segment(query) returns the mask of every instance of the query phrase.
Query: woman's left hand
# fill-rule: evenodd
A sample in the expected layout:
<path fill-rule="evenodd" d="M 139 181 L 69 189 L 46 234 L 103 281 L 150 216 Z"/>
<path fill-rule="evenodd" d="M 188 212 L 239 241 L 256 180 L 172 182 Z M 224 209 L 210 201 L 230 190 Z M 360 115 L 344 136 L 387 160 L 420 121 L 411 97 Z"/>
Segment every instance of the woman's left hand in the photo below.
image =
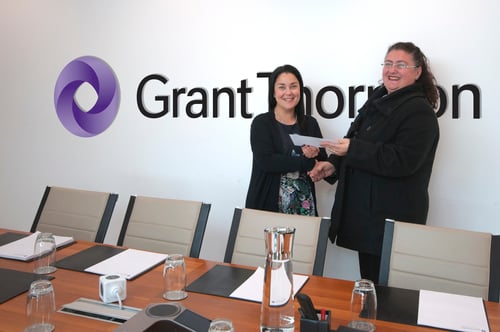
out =
<path fill-rule="evenodd" d="M 318 156 L 319 152 L 319 148 L 314 146 L 306 145 L 305 145 L 301 147 L 302 149 L 303 155 L 307 158 L 314 158 Z"/>

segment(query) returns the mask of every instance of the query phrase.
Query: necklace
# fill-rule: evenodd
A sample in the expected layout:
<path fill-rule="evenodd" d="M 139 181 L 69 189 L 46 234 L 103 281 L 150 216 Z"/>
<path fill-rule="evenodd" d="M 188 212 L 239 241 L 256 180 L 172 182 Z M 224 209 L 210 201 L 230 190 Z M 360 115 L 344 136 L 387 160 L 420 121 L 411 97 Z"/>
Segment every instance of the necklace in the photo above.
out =
<path fill-rule="evenodd" d="M 279 122 L 286 125 L 293 125 L 296 123 L 297 119 L 296 115 L 294 113 L 292 117 L 285 117 L 281 116 L 279 112 L 275 110 L 274 113 L 275 115 L 275 119 Z"/>

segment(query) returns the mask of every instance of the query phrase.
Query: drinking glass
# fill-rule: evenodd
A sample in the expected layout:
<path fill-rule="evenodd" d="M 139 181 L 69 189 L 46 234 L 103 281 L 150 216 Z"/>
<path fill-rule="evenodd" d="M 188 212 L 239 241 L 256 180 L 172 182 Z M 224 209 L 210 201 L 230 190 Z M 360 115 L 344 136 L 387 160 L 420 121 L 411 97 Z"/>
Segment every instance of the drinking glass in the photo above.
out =
<path fill-rule="evenodd" d="M 351 302 L 351 322 L 347 325 L 350 327 L 365 331 L 373 332 L 376 329 L 375 324 L 377 309 L 377 299 L 375 287 L 372 281 L 366 279 L 356 280 L 352 293 Z"/>
<path fill-rule="evenodd" d="M 167 255 L 164 266 L 163 272 L 164 290 L 163 297 L 168 300 L 181 300 L 187 297 L 187 292 L 185 291 L 187 275 L 185 262 L 182 254 L 170 254 L 172 255 Z"/>
<path fill-rule="evenodd" d="M 208 332 L 234 332 L 232 321 L 224 318 L 218 318 L 211 321 Z"/>
<path fill-rule="evenodd" d="M 34 247 L 35 261 L 35 266 L 34 273 L 41 274 L 48 274 L 52 273 L 56 271 L 56 267 L 54 266 L 56 253 L 56 244 L 54 236 L 50 233 L 41 233 L 37 236 Z"/>
<path fill-rule="evenodd" d="M 27 298 L 27 303 L 26 312 L 29 323 L 28 327 L 23 331 L 28 332 L 48 332 L 53 331 L 55 327 L 52 321 L 53 316 L 56 312 L 54 290 L 52 284 L 49 280 L 37 280 L 31 283 Z"/>

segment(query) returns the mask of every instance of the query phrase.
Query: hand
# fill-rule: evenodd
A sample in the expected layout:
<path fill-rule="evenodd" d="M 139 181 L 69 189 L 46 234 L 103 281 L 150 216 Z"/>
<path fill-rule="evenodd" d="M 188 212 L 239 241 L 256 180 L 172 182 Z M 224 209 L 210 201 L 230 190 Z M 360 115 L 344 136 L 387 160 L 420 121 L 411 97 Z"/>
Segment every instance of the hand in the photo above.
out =
<path fill-rule="evenodd" d="M 308 145 L 304 145 L 300 148 L 302 148 L 303 155 L 307 158 L 315 158 L 317 155 L 318 157 L 319 151 L 320 151 L 318 147 Z"/>
<path fill-rule="evenodd" d="M 350 140 L 351 139 L 346 138 L 342 138 L 335 142 L 331 141 L 322 141 L 320 145 L 325 148 L 328 152 L 336 155 L 341 157 L 346 155 L 349 148 Z"/>
<path fill-rule="evenodd" d="M 316 182 L 321 180 L 333 174 L 335 170 L 335 169 L 334 165 L 327 161 L 319 161 L 321 162 L 317 162 L 312 170 L 308 172 L 308 174 L 313 181 Z"/>

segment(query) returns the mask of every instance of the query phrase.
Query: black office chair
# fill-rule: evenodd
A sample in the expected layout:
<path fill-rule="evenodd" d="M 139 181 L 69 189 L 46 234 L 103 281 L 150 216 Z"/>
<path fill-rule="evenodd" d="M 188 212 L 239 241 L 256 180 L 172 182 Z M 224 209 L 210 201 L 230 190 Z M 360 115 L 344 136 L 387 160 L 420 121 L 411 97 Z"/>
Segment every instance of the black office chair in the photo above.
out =
<path fill-rule="evenodd" d="M 132 248 L 164 253 L 178 253 L 192 257 L 198 258 L 200 254 L 205 230 L 208 219 L 211 204 L 196 201 L 140 196 L 130 196 L 128 206 L 117 244 Z"/>
<path fill-rule="evenodd" d="M 50 232 L 56 235 L 63 236 L 71 236 L 76 240 L 82 240 L 103 243 L 118 196 L 118 194 L 113 193 L 84 190 L 51 186 L 47 186 L 45 190 L 30 231 Z"/>
<path fill-rule="evenodd" d="M 418 290 L 422 289 L 445 292 L 478 297 L 491 301 L 499 302 L 500 288 L 500 236 L 488 233 L 439 227 L 386 220 L 379 281 L 381 285 Z"/>
<path fill-rule="evenodd" d="M 265 266 L 265 251 L 264 228 L 275 226 L 291 226 L 296 228 L 294 240 L 293 255 L 293 272 L 323 276 L 327 247 L 330 218 L 295 215 L 250 209 L 235 208 L 234 214 L 225 253 L 224 262 L 253 266 Z"/>

